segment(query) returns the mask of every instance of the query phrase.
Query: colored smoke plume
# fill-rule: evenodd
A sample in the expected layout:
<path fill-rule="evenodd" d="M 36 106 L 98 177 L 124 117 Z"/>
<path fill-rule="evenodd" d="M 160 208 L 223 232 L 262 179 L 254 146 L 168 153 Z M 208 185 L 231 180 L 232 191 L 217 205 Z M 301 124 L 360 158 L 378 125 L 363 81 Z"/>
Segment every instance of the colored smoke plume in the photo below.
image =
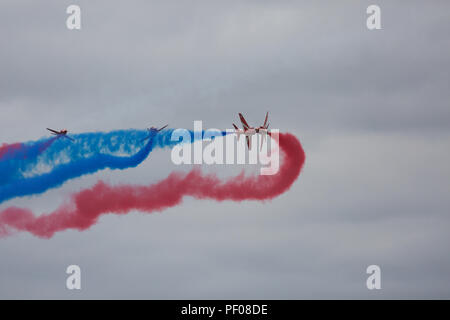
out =
<path fill-rule="evenodd" d="M 153 131 L 150 137 L 149 132 L 141 130 L 120 130 L 107 133 L 99 132 L 71 135 L 75 142 L 62 139 L 54 138 L 27 143 L 19 143 L 0 147 L 0 203 L 18 197 L 41 194 L 51 189 L 60 187 L 67 181 L 105 169 L 122 170 L 138 166 L 146 159 L 154 147 L 172 147 L 180 142 L 171 140 L 173 129 L 167 129 L 160 132 Z M 46 172 L 41 172 L 40 168 L 47 168 Z M 191 137 L 194 137 L 194 133 L 190 131 Z M 145 136 L 150 138 L 144 141 Z"/>
<path fill-rule="evenodd" d="M 121 214 L 126 214 L 132 210 L 137 210 L 149 213 L 166 209 L 180 204 L 185 196 L 189 196 L 199 199 L 210 199 L 218 201 L 229 200 L 233 201 L 254 200 L 260 201 L 271 199 L 287 191 L 299 175 L 305 160 L 305 154 L 301 145 L 296 137 L 288 133 L 282 133 L 279 140 L 280 152 L 282 157 L 280 171 L 274 175 L 258 175 L 246 177 L 243 173 L 237 176 L 222 181 L 214 174 L 203 175 L 197 168 L 187 173 L 172 173 L 165 179 L 148 186 L 121 185 L 117 186 L 110 186 L 101 181 L 91 188 L 83 190 L 72 195 L 69 201 L 52 212 L 38 216 L 34 215 L 31 210 L 14 207 L 8 208 L 0 212 L 0 236 L 6 236 L 16 231 L 25 231 L 42 238 L 50 238 L 57 232 L 70 229 L 85 230 L 96 224 L 100 216 L 108 213 Z"/>

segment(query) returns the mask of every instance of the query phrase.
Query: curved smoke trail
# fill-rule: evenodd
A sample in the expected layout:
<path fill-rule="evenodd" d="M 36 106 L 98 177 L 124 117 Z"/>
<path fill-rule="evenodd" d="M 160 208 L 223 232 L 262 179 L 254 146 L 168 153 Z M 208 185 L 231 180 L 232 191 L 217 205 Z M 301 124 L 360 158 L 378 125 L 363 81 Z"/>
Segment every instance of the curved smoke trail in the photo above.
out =
<path fill-rule="evenodd" d="M 159 132 L 153 131 L 149 134 L 146 130 L 123 130 L 106 133 L 101 132 L 72 135 L 76 142 L 71 142 L 67 140 L 54 138 L 39 142 L 27 144 L 14 144 L 1 149 L 0 157 L 0 203 L 17 197 L 40 194 L 50 189 L 59 187 L 68 180 L 76 178 L 105 169 L 125 169 L 135 167 L 144 161 L 155 146 L 160 147 L 170 147 L 180 142 L 171 140 L 173 128 Z M 149 137 L 148 142 L 143 142 L 144 137 Z M 42 173 L 42 168 L 47 168 L 46 172 Z M 195 137 L 194 133 L 190 131 L 191 137 Z M 222 136 L 227 133 L 221 132 Z"/>
<path fill-rule="evenodd" d="M 153 148 L 153 136 L 141 150 L 134 155 L 128 157 L 108 155 L 100 153 L 87 158 L 83 158 L 76 161 L 59 165 L 54 168 L 48 173 L 26 178 L 19 179 L 13 183 L 0 186 L 0 203 L 13 198 L 33 194 L 33 195 L 42 193 L 52 188 L 58 187 L 68 180 L 85 175 L 94 173 L 100 170 L 107 169 L 123 169 L 135 167 L 145 160 Z"/>
<path fill-rule="evenodd" d="M 130 185 L 112 186 L 99 182 L 91 188 L 73 194 L 68 202 L 51 213 L 35 216 L 30 210 L 14 207 L 7 208 L 0 213 L 0 235 L 5 236 L 14 231 L 26 231 L 36 236 L 44 238 L 50 238 L 57 232 L 69 229 L 85 230 L 95 224 L 100 216 L 108 213 L 125 214 L 133 210 L 148 212 L 159 211 L 180 204 L 184 196 L 191 196 L 198 199 L 212 199 L 217 201 L 230 200 L 234 201 L 271 199 L 287 191 L 299 175 L 305 160 L 305 156 L 302 146 L 295 136 L 288 134 L 280 134 L 279 145 L 283 156 L 281 168 L 277 174 L 270 176 L 256 176 L 246 177 L 242 174 L 222 182 L 216 175 L 204 175 L 199 171 L 195 169 L 186 174 L 180 173 L 174 173 L 158 183 L 147 186 L 136 186 Z"/>

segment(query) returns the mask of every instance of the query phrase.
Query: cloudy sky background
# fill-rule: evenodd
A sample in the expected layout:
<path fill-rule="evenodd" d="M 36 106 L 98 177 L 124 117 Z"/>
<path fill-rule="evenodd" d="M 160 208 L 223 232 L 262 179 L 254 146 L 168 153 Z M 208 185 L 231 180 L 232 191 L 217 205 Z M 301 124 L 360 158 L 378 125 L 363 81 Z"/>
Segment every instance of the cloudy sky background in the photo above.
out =
<path fill-rule="evenodd" d="M 168 123 L 173 127 L 192 128 L 194 120 L 202 120 L 206 127 L 229 128 L 242 111 L 252 124 L 259 124 L 269 109 L 271 126 L 294 133 L 302 141 L 307 157 L 304 170 L 289 192 L 270 202 L 219 203 L 186 199 L 181 206 L 150 215 L 138 212 L 123 216 L 103 216 L 99 223 L 86 232 L 70 231 L 59 233 L 48 241 L 22 233 L 0 240 L 0 298 L 196 298 L 241 299 L 358 298 L 450 298 L 450 256 L 448 252 L 450 220 L 450 89 L 450 25 L 448 1 L 361 1 L 357 3 L 329 1 L 164 1 L 23 1 L 3 0 L 0 5 L 0 38 L 4 40 L 0 54 L 0 143 L 34 140 L 45 135 L 45 127 L 66 127 L 72 132 L 140 128 Z M 163 178 L 174 169 L 168 150 L 156 150 L 140 167 L 122 172 L 106 171 L 66 183 L 61 189 L 48 191 L 43 196 L 17 199 L 1 204 L 0 209 L 16 204 L 42 213 L 56 208 L 72 192 L 91 185 L 100 179 L 116 183 L 150 183 Z M 82 31 L 70 31 L 65 27 L 66 9 L 69 4 L 79 4 L 82 11 Z M 66 290 L 66 266 L 77 263 L 82 269 L 82 291 Z M 366 6 L 376 2 L 382 9 L 382 30 L 366 30 Z M 375 263 L 382 269 L 382 290 L 366 289 L 366 268 Z"/>

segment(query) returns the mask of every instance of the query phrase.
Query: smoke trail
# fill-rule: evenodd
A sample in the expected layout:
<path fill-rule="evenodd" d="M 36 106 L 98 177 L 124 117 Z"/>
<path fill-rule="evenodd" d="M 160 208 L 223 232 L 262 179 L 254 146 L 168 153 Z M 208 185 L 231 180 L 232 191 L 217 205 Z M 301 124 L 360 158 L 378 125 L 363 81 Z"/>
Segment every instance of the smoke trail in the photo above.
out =
<path fill-rule="evenodd" d="M 13 180 L 21 177 L 21 172 L 25 171 L 30 165 L 35 165 L 39 156 L 51 146 L 56 139 L 54 136 L 53 138 L 40 140 L 36 142 L 23 143 L 5 144 L 0 147 L 0 186 Z"/>
<path fill-rule="evenodd" d="M 0 203 L 16 197 L 40 194 L 52 188 L 59 187 L 68 180 L 97 172 L 104 169 L 125 169 L 135 167 L 144 161 L 155 146 L 161 147 L 172 146 L 180 142 L 171 140 L 172 129 L 159 132 L 155 130 L 148 132 L 140 130 L 124 130 L 107 133 L 88 133 L 77 135 L 72 135 L 76 142 L 71 142 L 64 139 L 51 139 L 41 143 L 36 143 L 34 147 L 35 154 L 28 150 L 25 154 L 22 148 L 5 150 L 5 155 L 0 161 Z M 40 170 L 46 167 L 48 171 L 43 174 Z M 146 137 L 150 138 L 146 143 L 141 140 Z M 18 155 L 27 155 L 19 161 Z M 31 153 L 35 157 L 28 157 Z M 195 133 L 190 132 L 193 138 Z M 221 132 L 222 136 L 227 133 Z M 53 146 L 49 148 L 52 142 Z"/>
<path fill-rule="evenodd" d="M 55 137 L 48 139 L 44 139 L 34 142 L 25 143 L 3 144 L 0 148 L 0 160 L 2 161 L 7 160 L 11 160 L 35 158 L 41 153 L 51 146 L 51 144 L 55 141 L 57 137 Z"/>
<path fill-rule="evenodd" d="M 7 145 L 9 144 L 4 144 L 1 146 L 0 147 L 0 160 L 5 156 L 13 154 L 22 147 L 22 144 L 20 143 L 14 143 L 14 144 Z"/>
<path fill-rule="evenodd" d="M 304 164 L 305 156 L 302 146 L 295 136 L 288 134 L 280 134 L 280 149 L 283 156 L 281 168 L 276 175 L 268 176 L 255 176 L 245 177 L 244 173 L 222 182 L 216 175 L 204 175 L 199 171 L 195 169 L 186 174 L 180 173 L 174 173 L 158 183 L 147 186 L 134 186 L 130 185 L 110 186 L 100 181 L 93 187 L 74 194 L 68 202 L 49 214 L 35 216 L 30 210 L 13 207 L 8 208 L 0 212 L 0 235 L 5 236 L 14 231 L 26 231 L 36 236 L 44 238 L 50 238 L 57 232 L 69 229 L 85 230 L 95 224 L 100 216 L 107 213 L 125 214 L 132 210 L 138 210 L 148 212 L 159 211 L 180 204 L 184 196 L 191 196 L 198 199 L 213 199 L 218 201 L 229 200 L 235 201 L 272 199 L 288 190 L 297 178 Z"/>
<path fill-rule="evenodd" d="M 127 157 L 114 156 L 107 154 L 96 154 L 88 158 L 80 159 L 74 162 L 59 165 L 54 168 L 48 173 L 18 180 L 10 184 L 0 186 L 0 203 L 11 198 L 27 195 L 43 193 L 49 189 L 61 186 L 66 181 L 84 175 L 93 173 L 107 168 L 112 169 L 124 169 L 134 167 L 140 164 L 146 158 L 153 148 L 153 135 L 141 150 L 134 155 Z"/>

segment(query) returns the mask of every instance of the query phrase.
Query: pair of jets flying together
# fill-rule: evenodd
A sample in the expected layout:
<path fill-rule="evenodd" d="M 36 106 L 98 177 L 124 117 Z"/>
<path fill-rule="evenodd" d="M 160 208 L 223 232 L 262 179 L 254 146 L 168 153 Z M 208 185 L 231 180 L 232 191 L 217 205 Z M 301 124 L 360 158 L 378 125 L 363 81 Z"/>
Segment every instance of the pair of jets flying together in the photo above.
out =
<path fill-rule="evenodd" d="M 74 139 L 68 136 L 67 135 L 68 131 L 67 129 L 63 129 L 58 131 L 50 128 L 46 128 L 51 134 L 56 136 L 59 138 L 64 138 L 68 139 L 72 141 L 76 141 Z M 168 126 L 168 124 L 166 124 L 166 125 L 158 129 L 154 127 L 148 128 L 149 134 L 147 137 L 141 140 L 142 141 L 149 139 L 151 135 L 150 133 L 155 131 L 158 132 L 162 130 Z"/>
<path fill-rule="evenodd" d="M 261 148 L 262 148 L 266 135 L 269 134 L 268 129 L 269 125 L 268 120 L 268 111 L 265 118 L 264 124 L 258 127 L 253 127 L 249 125 L 243 115 L 239 112 L 239 117 L 243 127 L 243 129 L 239 129 L 233 122 L 234 129 L 239 139 L 240 135 L 245 136 L 247 144 L 250 150 L 252 145 L 251 142 L 251 136 L 258 134 L 262 134 L 261 144 Z M 75 141 L 72 137 L 67 136 L 68 130 L 64 129 L 59 131 L 53 129 L 47 128 L 53 135 L 71 140 L 71 141 Z M 141 140 L 142 141 L 146 140 L 150 138 L 152 132 L 158 132 L 166 128 L 168 125 L 168 124 L 158 129 L 154 127 L 148 128 L 149 134 L 147 137 Z"/>

